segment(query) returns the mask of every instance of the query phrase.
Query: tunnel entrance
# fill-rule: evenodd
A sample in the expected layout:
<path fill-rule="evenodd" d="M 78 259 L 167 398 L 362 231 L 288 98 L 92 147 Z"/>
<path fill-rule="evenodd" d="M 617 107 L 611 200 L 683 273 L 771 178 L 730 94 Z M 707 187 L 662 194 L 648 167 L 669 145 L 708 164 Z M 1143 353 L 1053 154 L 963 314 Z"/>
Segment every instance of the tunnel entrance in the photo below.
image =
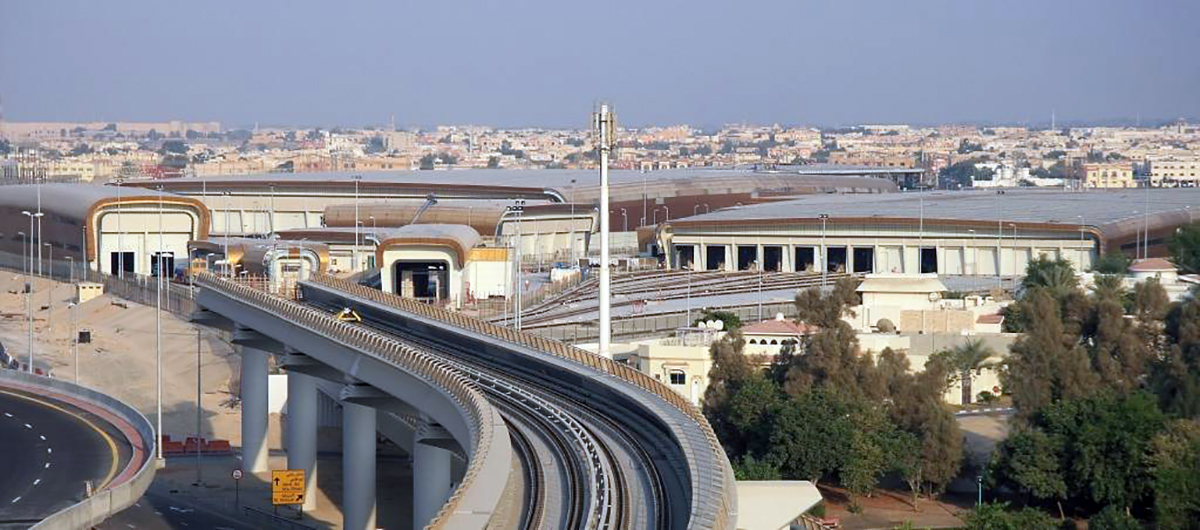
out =
<path fill-rule="evenodd" d="M 450 296 L 449 284 L 448 265 L 445 261 L 428 261 L 406 262 L 400 261 L 393 264 L 393 272 L 394 292 L 404 297 L 430 302 L 449 300 Z"/>
<path fill-rule="evenodd" d="M 757 268 L 758 255 L 756 246 L 739 245 L 737 248 L 737 270 L 744 271 Z"/>
<path fill-rule="evenodd" d="M 846 272 L 847 254 L 847 248 L 843 246 L 837 247 L 827 247 L 827 272 L 841 273 Z"/>
<path fill-rule="evenodd" d="M 812 247 L 796 247 L 795 252 L 795 272 L 806 272 L 815 271 L 815 249 Z"/>
<path fill-rule="evenodd" d="M 875 251 L 871 246 L 866 248 L 853 248 L 853 272 L 858 273 L 874 273 L 874 263 Z"/>
<path fill-rule="evenodd" d="M 763 258 L 764 270 L 771 272 L 781 272 L 783 265 L 783 248 L 779 246 L 768 245 L 763 247 Z"/>
<path fill-rule="evenodd" d="M 683 269 L 692 269 L 695 256 L 695 248 L 691 245 L 681 245 L 677 247 L 677 260 L 678 268 Z"/>
<path fill-rule="evenodd" d="M 726 245 L 711 245 L 706 248 L 706 254 L 705 258 L 706 270 L 724 270 L 726 259 Z"/>

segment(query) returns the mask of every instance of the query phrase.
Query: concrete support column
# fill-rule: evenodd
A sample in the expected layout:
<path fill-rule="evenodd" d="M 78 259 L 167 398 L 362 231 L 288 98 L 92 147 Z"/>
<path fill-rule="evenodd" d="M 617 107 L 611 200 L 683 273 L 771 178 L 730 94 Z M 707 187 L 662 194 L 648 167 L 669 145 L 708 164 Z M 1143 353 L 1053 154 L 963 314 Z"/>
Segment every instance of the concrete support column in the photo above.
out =
<path fill-rule="evenodd" d="M 448 450 L 432 445 L 440 440 L 447 441 L 451 438 L 440 426 L 424 423 L 414 436 L 413 453 L 413 528 L 424 528 L 439 512 L 451 493 L 451 454 Z"/>
<path fill-rule="evenodd" d="M 287 403 L 287 429 L 286 436 L 287 468 L 292 469 L 303 469 L 305 476 L 305 501 L 302 507 L 309 510 L 315 509 L 317 485 L 317 430 L 318 426 L 316 381 L 313 377 L 296 372 L 289 371 L 287 375 L 288 398 Z"/>
<path fill-rule="evenodd" d="M 267 371 L 268 353 L 251 347 L 242 346 L 241 388 L 241 428 L 243 468 L 250 473 L 259 473 L 268 471 L 268 447 L 267 443 L 268 419 L 268 375 Z"/>
<path fill-rule="evenodd" d="M 375 530 L 376 524 L 376 409 L 343 401 L 343 529 L 348 530 Z"/>

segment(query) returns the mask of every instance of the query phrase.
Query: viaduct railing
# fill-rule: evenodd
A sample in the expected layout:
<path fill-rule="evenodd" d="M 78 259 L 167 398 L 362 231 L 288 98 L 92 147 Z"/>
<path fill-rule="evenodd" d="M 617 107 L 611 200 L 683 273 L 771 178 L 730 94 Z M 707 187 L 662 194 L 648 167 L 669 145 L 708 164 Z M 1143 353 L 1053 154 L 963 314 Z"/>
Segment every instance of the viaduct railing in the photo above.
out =
<path fill-rule="evenodd" d="M 324 313 L 231 279 L 220 277 L 210 273 L 202 273 L 195 279 L 198 286 L 221 294 L 368 355 L 424 380 L 450 398 L 469 421 L 471 440 L 467 470 L 460 484 L 428 527 L 435 529 L 454 527 L 453 517 L 464 497 L 476 487 L 495 487 L 482 477 L 481 470 L 485 468 L 490 456 L 495 454 L 493 444 L 508 443 L 507 435 L 498 437 L 493 425 L 502 424 L 500 416 L 474 384 L 437 358 L 414 348 L 407 347 L 363 327 L 342 322 Z M 509 463 L 504 463 L 503 469 L 508 470 Z"/>
<path fill-rule="evenodd" d="M 503 341 L 570 360 L 616 378 L 656 396 L 688 417 L 701 430 L 712 461 L 727 463 L 719 469 L 708 469 L 708 480 L 693 476 L 693 495 L 699 495 L 703 492 L 714 493 L 717 497 L 712 513 L 706 514 L 714 526 L 722 526 L 733 518 L 736 508 L 735 481 L 720 442 L 700 410 L 684 397 L 649 375 L 627 365 L 573 346 L 536 335 L 515 330 L 363 286 L 324 274 L 314 274 L 309 281 L 412 314 Z"/>

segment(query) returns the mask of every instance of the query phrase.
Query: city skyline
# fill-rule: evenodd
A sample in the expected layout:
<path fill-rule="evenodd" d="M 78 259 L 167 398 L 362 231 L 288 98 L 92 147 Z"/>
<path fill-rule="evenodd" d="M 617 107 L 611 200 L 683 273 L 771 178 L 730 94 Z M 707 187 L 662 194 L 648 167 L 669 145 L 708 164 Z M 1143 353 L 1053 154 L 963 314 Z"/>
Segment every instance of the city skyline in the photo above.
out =
<path fill-rule="evenodd" d="M 9 3 L 0 14 L 0 95 L 8 121 L 219 121 L 232 126 L 271 125 L 300 127 L 384 125 L 393 114 L 401 128 L 473 123 L 502 127 L 585 128 L 587 109 L 600 99 L 614 102 L 623 122 L 631 126 L 689 124 L 704 128 L 730 123 L 836 126 L 867 123 L 1048 124 L 1053 112 L 1059 124 L 1160 122 L 1200 115 L 1198 59 L 1188 51 L 1200 48 L 1200 38 L 1185 27 L 1200 14 L 1200 6 L 1184 2 L 1159 3 L 1152 10 L 1127 2 L 1025 3 L 1021 6 L 935 2 L 899 5 L 881 2 L 831 6 L 764 1 L 740 6 L 612 3 L 603 12 L 539 1 L 516 4 L 405 6 L 371 2 L 356 10 L 330 11 L 303 2 L 294 6 L 218 4 L 170 6 L 136 2 L 107 7 L 81 2 Z"/>

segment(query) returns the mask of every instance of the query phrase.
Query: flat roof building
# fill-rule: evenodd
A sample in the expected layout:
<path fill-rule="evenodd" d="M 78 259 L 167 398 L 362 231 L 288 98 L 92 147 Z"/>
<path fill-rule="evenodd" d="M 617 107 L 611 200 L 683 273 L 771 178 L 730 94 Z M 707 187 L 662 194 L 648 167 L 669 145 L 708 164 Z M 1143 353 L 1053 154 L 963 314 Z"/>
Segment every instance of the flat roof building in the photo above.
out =
<path fill-rule="evenodd" d="M 1086 271 L 1103 252 L 1119 250 L 1133 256 L 1165 256 L 1165 240 L 1178 227 L 1200 217 L 1200 189 L 1140 189 L 1071 192 L 1058 190 L 1025 190 L 903 193 L 883 195 L 816 195 L 780 202 L 735 207 L 673 221 L 659 230 L 659 243 L 671 268 L 691 266 L 701 270 L 749 270 L 877 272 L 1001 276 L 1021 275 L 1030 259 L 1038 255 L 1065 258 Z"/>

